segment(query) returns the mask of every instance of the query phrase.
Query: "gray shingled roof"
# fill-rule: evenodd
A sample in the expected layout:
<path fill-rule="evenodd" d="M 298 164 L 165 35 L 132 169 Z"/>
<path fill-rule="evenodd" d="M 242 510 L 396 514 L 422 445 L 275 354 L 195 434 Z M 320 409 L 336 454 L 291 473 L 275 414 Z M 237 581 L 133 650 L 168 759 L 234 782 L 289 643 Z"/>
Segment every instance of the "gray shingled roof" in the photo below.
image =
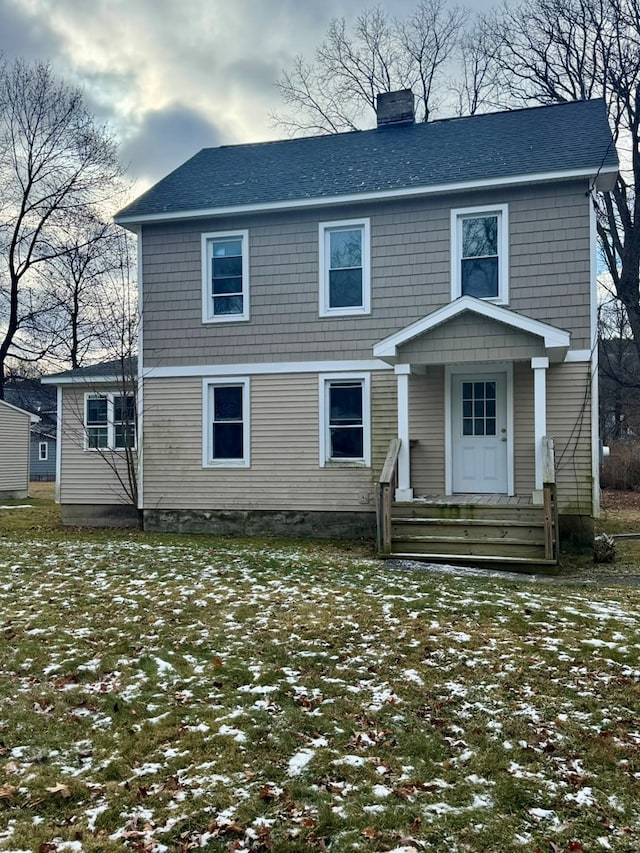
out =
<path fill-rule="evenodd" d="M 618 165 L 603 101 L 593 100 L 424 123 L 281 141 L 203 149 L 121 211 L 116 219 L 134 221 L 138 217 L 257 204 L 266 205 L 365 193 L 416 188 L 567 171 L 613 169 Z"/>
<path fill-rule="evenodd" d="M 72 379 L 77 382 L 85 379 L 89 381 L 111 380 L 123 377 L 123 371 L 126 378 L 137 376 L 137 357 L 134 356 L 123 361 L 119 359 L 107 361 L 80 368 L 68 370 L 42 377 L 41 381 L 47 384 L 55 384 L 59 380 Z"/>

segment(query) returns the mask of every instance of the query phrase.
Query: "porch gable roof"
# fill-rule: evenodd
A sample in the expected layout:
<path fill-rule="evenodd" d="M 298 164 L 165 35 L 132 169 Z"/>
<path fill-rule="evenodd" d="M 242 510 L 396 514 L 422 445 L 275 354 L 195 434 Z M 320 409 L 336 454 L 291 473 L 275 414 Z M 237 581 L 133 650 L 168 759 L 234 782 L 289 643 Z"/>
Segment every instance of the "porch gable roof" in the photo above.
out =
<path fill-rule="evenodd" d="M 570 346 L 570 332 L 517 313 L 511 310 L 471 296 L 462 296 L 416 321 L 378 342 L 373 348 L 374 357 L 379 358 L 391 364 L 395 364 L 398 358 L 398 348 L 405 344 L 458 317 L 465 313 L 470 312 L 539 338 L 543 341 L 547 355 L 552 362 L 558 362 L 563 360 Z"/>

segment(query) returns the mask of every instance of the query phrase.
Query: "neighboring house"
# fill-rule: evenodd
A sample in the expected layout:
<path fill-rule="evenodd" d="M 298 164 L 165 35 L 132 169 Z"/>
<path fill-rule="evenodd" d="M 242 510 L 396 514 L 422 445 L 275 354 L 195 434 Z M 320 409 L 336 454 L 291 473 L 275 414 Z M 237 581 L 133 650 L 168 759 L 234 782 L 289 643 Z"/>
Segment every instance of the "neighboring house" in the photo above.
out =
<path fill-rule="evenodd" d="M 373 537 L 378 514 L 379 547 L 382 552 L 554 562 L 557 551 L 556 509 L 565 540 L 589 541 L 598 509 L 598 445 L 596 363 L 596 229 L 592 193 L 612 189 L 618 165 L 603 102 L 591 101 L 418 124 L 405 119 L 413 97 L 407 92 L 381 96 L 376 130 L 202 150 L 118 214 L 117 222 L 138 234 L 143 337 L 139 363 L 140 505 L 147 529 Z M 96 417 L 82 374 L 60 376 L 63 426 L 68 398 L 84 401 L 85 450 L 62 443 L 62 508 L 78 519 L 84 505 L 109 502 L 103 486 L 98 500 L 92 477 L 91 435 Z M 113 438 L 116 399 L 107 395 L 100 421 Z"/>
<path fill-rule="evenodd" d="M 35 481 L 54 481 L 56 472 L 56 395 L 55 388 L 41 384 L 39 379 L 20 378 L 11 380 L 5 387 L 5 401 L 37 416 L 31 427 L 30 450 L 30 478 Z"/>
<path fill-rule="evenodd" d="M 30 431 L 32 423 L 38 421 L 37 417 L 4 401 L 0 401 L 0 500 L 27 498 L 30 476 Z"/>

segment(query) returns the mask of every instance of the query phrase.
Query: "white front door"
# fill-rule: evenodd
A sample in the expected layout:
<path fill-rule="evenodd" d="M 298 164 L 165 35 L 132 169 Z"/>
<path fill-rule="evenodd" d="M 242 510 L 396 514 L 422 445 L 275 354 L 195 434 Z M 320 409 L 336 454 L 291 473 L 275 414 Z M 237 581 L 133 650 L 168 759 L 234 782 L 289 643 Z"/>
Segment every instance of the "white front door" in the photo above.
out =
<path fill-rule="evenodd" d="M 507 376 L 504 372 L 453 374 L 451 378 L 452 428 L 452 489 L 454 493 L 485 493 L 506 494 L 508 490 L 508 433 L 506 396 L 507 392 Z"/>

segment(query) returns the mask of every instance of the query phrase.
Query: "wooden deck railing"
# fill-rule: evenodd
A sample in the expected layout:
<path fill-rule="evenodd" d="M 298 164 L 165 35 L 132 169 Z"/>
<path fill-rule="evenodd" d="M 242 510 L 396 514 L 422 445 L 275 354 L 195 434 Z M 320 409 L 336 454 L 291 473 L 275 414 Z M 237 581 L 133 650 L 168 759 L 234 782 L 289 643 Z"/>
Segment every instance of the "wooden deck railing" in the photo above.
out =
<path fill-rule="evenodd" d="M 558 512 L 555 473 L 554 440 L 544 436 L 542 440 L 543 448 L 543 503 L 544 525 L 545 559 L 559 562 Z"/>
<path fill-rule="evenodd" d="M 377 551 L 381 554 L 389 554 L 391 550 L 391 515 L 393 498 L 397 484 L 397 463 L 401 442 L 399 438 L 394 438 L 390 443 L 380 477 L 376 487 Z"/>

